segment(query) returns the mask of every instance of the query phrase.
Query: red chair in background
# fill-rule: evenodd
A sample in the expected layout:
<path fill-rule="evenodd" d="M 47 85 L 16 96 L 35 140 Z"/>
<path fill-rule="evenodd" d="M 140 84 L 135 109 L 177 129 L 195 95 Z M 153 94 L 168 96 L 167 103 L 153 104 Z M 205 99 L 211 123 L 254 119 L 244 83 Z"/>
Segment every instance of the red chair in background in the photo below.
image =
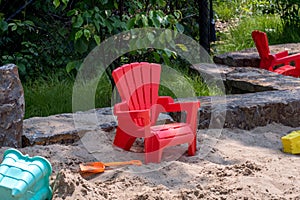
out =
<path fill-rule="evenodd" d="M 157 64 L 142 62 L 138 63 L 126 64 L 114 70 L 112 74 L 121 98 L 121 103 L 116 104 L 114 107 L 114 114 L 117 116 L 118 124 L 114 141 L 114 145 L 125 150 L 129 150 L 137 138 L 144 138 L 145 163 L 160 162 L 164 148 L 181 144 L 188 143 L 188 155 L 195 155 L 196 147 L 196 135 L 198 110 L 200 106 L 200 102 L 186 102 L 174 103 L 174 101 L 171 97 L 163 96 L 158 96 L 158 92 L 160 83 L 161 66 Z M 186 112 L 186 118 L 185 122 L 160 125 L 155 125 L 160 112 L 179 112 L 183 111 Z"/>
<path fill-rule="evenodd" d="M 271 54 L 270 51 L 269 47 L 268 40 L 266 33 L 256 30 L 252 32 L 252 37 L 255 43 L 258 52 L 261 59 L 260 64 L 260 68 L 275 72 L 275 73 L 296 77 L 300 77 L 300 54 L 288 55 L 288 51 L 285 51 L 274 54 Z"/>

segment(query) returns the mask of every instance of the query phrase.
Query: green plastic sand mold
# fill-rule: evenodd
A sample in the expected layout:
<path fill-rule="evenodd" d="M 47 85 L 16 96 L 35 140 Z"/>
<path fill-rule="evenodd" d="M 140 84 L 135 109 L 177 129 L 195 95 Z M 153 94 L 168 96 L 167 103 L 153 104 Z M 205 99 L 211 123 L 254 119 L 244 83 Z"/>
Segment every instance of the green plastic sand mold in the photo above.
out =
<path fill-rule="evenodd" d="M 0 167 L 0 193 L 1 199 L 10 200 L 50 200 L 52 197 L 52 191 L 49 185 L 49 176 L 51 175 L 52 169 L 51 165 L 48 160 L 40 156 L 30 157 L 28 155 L 24 155 L 16 149 L 9 149 L 4 152 L 2 164 L 1 162 Z"/>

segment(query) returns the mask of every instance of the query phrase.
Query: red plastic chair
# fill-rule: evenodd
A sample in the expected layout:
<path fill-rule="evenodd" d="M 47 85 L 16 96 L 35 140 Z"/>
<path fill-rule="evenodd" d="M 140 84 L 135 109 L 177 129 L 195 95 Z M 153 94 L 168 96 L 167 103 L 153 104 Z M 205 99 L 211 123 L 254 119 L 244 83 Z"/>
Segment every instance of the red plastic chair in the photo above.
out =
<path fill-rule="evenodd" d="M 185 143 L 189 143 L 188 151 L 188 155 L 195 155 L 196 145 L 197 113 L 200 106 L 200 102 L 186 102 L 174 103 L 174 101 L 171 97 L 163 96 L 158 96 L 159 85 L 160 83 L 161 65 L 157 64 L 143 62 L 139 63 L 126 64 L 114 70 L 112 74 L 114 80 L 122 101 L 114 106 L 114 114 L 117 116 L 118 124 L 114 141 L 114 145 L 125 150 L 130 150 L 136 138 L 144 138 L 145 163 L 161 161 L 163 149 L 167 147 Z M 159 113 L 164 112 L 179 112 L 184 110 L 186 113 L 186 122 L 159 125 L 155 125 Z"/>
<path fill-rule="evenodd" d="M 275 54 L 271 54 L 270 51 L 269 47 L 268 40 L 266 33 L 256 30 L 252 32 L 252 36 L 261 59 L 260 64 L 260 68 L 275 72 L 276 73 L 285 75 L 289 76 L 298 77 L 300 76 L 300 54 L 288 55 L 288 51 L 278 52 L 280 53 Z"/>

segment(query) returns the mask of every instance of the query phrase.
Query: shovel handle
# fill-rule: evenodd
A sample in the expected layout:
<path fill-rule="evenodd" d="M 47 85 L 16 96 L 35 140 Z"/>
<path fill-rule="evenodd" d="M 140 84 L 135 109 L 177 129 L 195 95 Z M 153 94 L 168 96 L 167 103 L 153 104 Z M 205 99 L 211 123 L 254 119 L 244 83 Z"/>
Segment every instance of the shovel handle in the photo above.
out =
<path fill-rule="evenodd" d="M 114 162 L 102 163 L 106 166 L 113 166 L 128 165 L 134 165 L 141 166 L 142 164 L 143 163 L 139 160 L 132 160 L 130 161 Z"/>

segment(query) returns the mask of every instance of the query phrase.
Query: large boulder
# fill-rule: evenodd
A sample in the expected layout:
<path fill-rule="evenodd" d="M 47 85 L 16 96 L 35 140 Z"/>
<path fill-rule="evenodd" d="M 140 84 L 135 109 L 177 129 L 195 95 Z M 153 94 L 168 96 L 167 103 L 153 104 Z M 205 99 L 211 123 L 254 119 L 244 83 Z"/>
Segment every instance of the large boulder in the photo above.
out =
<path fill-rule="evenodd" d="M 18 69 L 16 65 L 12 64 L 8 64 L 0 67 L 0 147 L 4 146 L 8 146 L 17 148 L 22 146 L 22 142 L 23 122 L 25 102 L 24 101 L 24 93 L 23 88 L 21 82 L 19 78 Z"/>

